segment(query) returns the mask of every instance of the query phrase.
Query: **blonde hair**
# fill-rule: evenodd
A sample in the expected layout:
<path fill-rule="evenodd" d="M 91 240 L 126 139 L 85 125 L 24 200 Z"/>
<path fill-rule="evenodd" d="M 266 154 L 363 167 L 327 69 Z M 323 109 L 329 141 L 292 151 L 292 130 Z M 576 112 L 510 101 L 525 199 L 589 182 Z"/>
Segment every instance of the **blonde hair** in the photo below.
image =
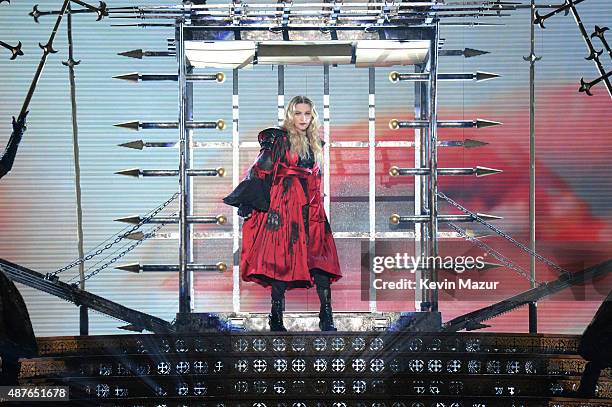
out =
<path fill-rule="evenodd" d="M 312 100 L 304 96 L 295 96 L 289 103 L 285 111 L 285 117 L 282 126 L 287 132 L 289 136 L 290 146 L 290 151 L 295 153 L 300 157 L 305 158 L 309 156 L 308 146 L 309 143 L 314 155 L 314 159 L 322 169 L 323 159 L 323 151 L 319 136 L 320 126 L 318 119 L 318 114 Z M 296 104 L 306 104 L 310 106 L 312 114 L 312 119 L 310 124 L 306 131 L 306 137 L 303 137 L 296 129 L 293 119 Z"/>

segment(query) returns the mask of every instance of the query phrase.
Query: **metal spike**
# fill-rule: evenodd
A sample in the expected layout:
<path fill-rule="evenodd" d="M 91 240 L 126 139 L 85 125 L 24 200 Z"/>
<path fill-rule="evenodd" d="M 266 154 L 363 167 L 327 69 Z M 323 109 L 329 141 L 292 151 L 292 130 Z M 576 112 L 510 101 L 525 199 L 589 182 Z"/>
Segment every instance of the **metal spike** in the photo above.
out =
<path fill-rule="evenodd" d="M 463 54 L 465 58 L 469 58 L 487 54 L 491 53 L 488 51 L 477 50 L 477 49 L 466 48 L 463 53 Z"/>
<path fill-rule="evenodd" d="M 119 265 L 115 267 L 117 269 L 126 271 L 134 273 L 138 273 L 141 271 L 141 267 L 139 263 L 131 263 L 123 265 Z"/>
<path fill-rule="evenodd" d="M 121 127 L 129 129 L 138 131 L 140 127 L 140 122 L 138 121 L 133 121 L 129 122 L 126 122 L 122 123 L 114 124 L 114 126 L 119 127 Z"/>
<path fill-rule="evenodd" d="M 466 148 L 473 148 L 480 147 L 486 145 L 490 144 L 489 143 L 477 140 L 470 139 L 466 139 L 463 143 L 463 146 Z"/>
<path fill-rule="evenodd" d="M 502 125 L 503 123 L 495 121 L 486 120 L 482 119 L 477 119 L 476 122 L 476 127 L 478 128 L 482 128 L 495 126 Z"/>
<path fill-rule="evenodd" d="M 144 54 L 142 49 L 137 49 L 135 50 L 127 51 L 119 53 L 118 54 L 118 55 L 123 56 L 134 58 L 141 59 L 143 58 Z"/>
<path fill-rule="evenodd" d="M 176 55 L 175 52 L 165 51 L 144 51 L 141 49 L 134 50 L 118 53 L 118 55 L 132 58 L 141 59 L 144 57 L 171 57 Z"/>
<path fill-rule="evenodd" d="M 140 78 L 140 74 L 137 72 L 132 72 L 134 73 L 130 73 L 121 75 L 113 76 L 114 79 L 127 80 L 127 81 L 138 82 Z"/>
<path fill-rule="evenodd" d="M 439 56 L 462 56 L 466 58 L 470 58 L 482 55 L 489 54 L 491 51 L 485 51 L 469 48 L 462 49 L 464 50 L 458 49 L 439 50 Z"/>
<path fill-rule="evenodd" d="M 500 76 L 500 75 L 494 73 L 482 72 L 478 71 L 477 73 L 476 71 L 476 76 L 475 80 L 478 82 L 484 81 L 496 78 Z"/>
<path fill-rule="evenodd" d="M 114 221 L 132 224 L 139 224 L 142 220 L 143 219 L 139 216 L 137 215 L 135 216 L 120 218 L 115 219 Z"/>
<path fill-rule="evenodd" d="M 131 168 L 133 169 L 120 170 L 122 171 L 115 172 L 115 174 L 122 175 L 130 176 L 135 177 L 139 177 L 141 174 L 141 170 L 137 168 Z"/>
<path fill-rule="evenodd" d="M 486 167 L 477 166 L 476 169 L 475 173 L 477 177 L 480 177 L 494 174 L 499 173 L 504 171 L 500 170 Z"/>
<path fill-rule="evenodd" d="M 504 218 L 502 217 L 488 214 L 480 213 L 476 213 L 481 219 L 486 220 L 499 220 Z"/>
<path fill-rule="evenodd" d="M 140 150 L 143 150 L 145 144 L 142 139 L 129 142 L 120 144 L 117 146 L 123 147 Z"/>

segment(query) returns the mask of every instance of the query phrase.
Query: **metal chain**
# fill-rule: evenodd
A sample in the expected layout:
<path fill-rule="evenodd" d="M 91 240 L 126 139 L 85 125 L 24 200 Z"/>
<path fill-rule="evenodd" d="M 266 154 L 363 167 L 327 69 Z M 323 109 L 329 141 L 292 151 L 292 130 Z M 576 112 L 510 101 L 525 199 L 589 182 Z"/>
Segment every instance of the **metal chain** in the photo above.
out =
<path fill-rule="evenodd" d="M 146 240 L 154 235 L 154 234 L 167 224 L 165 223 L 161 223 L 153 228 L 147 233 L 143 237 L 143 239 L 137 241 L 129 246 L 117 255 L 106 262 L 102 266 L 98 267 L 93 271 L 85 276 L 83 280 L 86 281 L 111 265 L 141 244 Z M 79 276 L 74 276 L 70 281 L 75 279 Z M 176 215 L 175 212 L 171 217 Z"/>
<path fill-rule="evenodd" d="M 85 262 L 90 260 L 94 257 L 99 255 L 109 249 L 134 232 L 141 228 L 144 224 L 149 222 L 150 220 L 179 196 L 178 191 L 169 199 L 152 211 L 149 215 L 142 219 L 139 223 L 135 225 L 126 232 L 119 235 L 110 243 L 92 253 L 90 253 L 84 257 L 80 258 L 65 266 L 51 273 L 47 274 L 54 277 L 61 273 Z"/>
<path fill-rule="evenodd" d="M 531 278 L 530 273 L 529 273 L 519 266 L 515 264 L 509 259 L 485 243 L 476 238 L 469 236 L 466 231 L 455 224 L 451 222 L 447 222 L 448 225 L 460 235 L 464 238 L 494 257 L 501 262 L 504 266 L 513 270 L 518 274 L 524 277 L 531 282 L 534 282 L 539 285 L 541 282 Z"/>
<path fill-rule="evenodd" d="M 463 212 L 472 216 L 477 221 L 492 230 L 512 243 L 519 248 L 528 253 L 532 256 L 563 274 L 570 274 L 568 271 L 534 251 L 522 243 L 518 241 L 495 226 L 489 223 L 476 214 L 472 212 L 441 192 L 436 194 Z"/>

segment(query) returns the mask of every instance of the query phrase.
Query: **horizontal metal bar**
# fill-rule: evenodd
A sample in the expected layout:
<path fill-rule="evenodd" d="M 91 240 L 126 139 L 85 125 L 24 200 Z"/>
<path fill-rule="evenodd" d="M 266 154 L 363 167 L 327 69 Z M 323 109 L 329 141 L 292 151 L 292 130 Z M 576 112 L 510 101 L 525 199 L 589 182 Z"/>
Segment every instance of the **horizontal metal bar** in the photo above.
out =
<path fill-rule="evenodd" d="M 401 222 L 405 222 L 424 223 L 430 221 L 430 215 L 415 215 L 401 216 L 396 214 L 390 215 L 389 222 L 392 224 L 398 224 Z M 439 215 L 437 218 L 438 222 L 470 222 L 475 220 L 474 216 L 468 215 Z M 497 216 L 486 214 L 477 213 L 477 215 L 483 219 L 490 220 L 503 219 Z"/>
<path fill-rule="evenodd" d="M 232 240 L 234 235 L 230 232 L 195 232 L 193 236 L 193 240 Z M 385 231 L 383 232 L 375 232 L 374 238 L 384 239 L 399 238 L 405 238 L 414 239 L 416 234 L 412 231 Z M 369 232 L 334 232 L 333 235 L 335 239 L 370 239 Z M 162 240 L 178 240 L 179 236 L 178 232 L 157 232 L 147 239 Z M 445 239 L 464 239 L 461 235 L 456 232 L 446 231 L 444 232 L 438 232 L 438 238 Z M 133 240 L 142 240 L 145 234 L 141 232 L 137 232 L 127 237 Z"/>
<path fill-rule="evenodd" d="M 147 265 L 143 265 L 139 263 L 129 263 L 131 264 L 119 265 L 114 268 L 135 273 L 146 272 L 179 272 L 179 265 L 162 264 L 154 265 L 156 264 Z M 224 272 L 227 270 L 227 265 L 223 262 L 219 262 L 215 264 L 187 264 L 186 267 L 188 271 L 203 272 L 207 271 Z"/>

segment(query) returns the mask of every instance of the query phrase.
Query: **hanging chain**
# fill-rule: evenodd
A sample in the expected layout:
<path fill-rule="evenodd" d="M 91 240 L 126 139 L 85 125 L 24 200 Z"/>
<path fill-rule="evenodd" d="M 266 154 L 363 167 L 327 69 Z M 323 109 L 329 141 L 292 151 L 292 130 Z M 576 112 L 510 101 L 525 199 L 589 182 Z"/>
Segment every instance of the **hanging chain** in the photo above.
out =
<path fill-rule="evenodd" d="M 108 243 L 104 246 L 96 251 L 76 260 L 69 264 L 51 273 L 47 273 L 47 276 L 55 277 L 59 274 L 74 267 L 92 259 L 94 257 L 99 255 L 112 247 L 142 227 L 146 223 L 147 223 L 162 210 L 168 206 L 173 201 L 179 196 L 178 192 L 159 206 L 148 215 L 126 232 L 117 236 L 114 241 Z"/>
<path fill-rule="evenodd" d="M 533 282 L 539 285 L 542 283 L 530 277 L 530 273 L 526 272 L 523 268 L 515 264 L 508 258 L 491 247 L 485 243 L 474 237 L 469 236 L 465 230 L 461 228 L 457 225 L 451 222 L 446 223 L 461 236 L 494 257 L 499 261 L 506 267 L 513 270 L 518 274 L 524 277 L 531 282 Z"/>
<path fill-rule="evenodd" d="M 163 227 L 168 223 L 163 222 L 156 226 L 143 236 L 143 238 L 130 245 L 120 253 L 92 271 L 92 272 L 85 275 L 83 280 L 86 281 L 100 272 L 123 257 L 128 253 L 133 250 L 138 246 L 151 237 Z M 71 281 L 79 277 L 78 276 L 74 276 L 70 281 Z M 176 212 L 171 215 L 171 216 L 175 216 Z"/>
<path fill-rule="evenodd" d="M 472 212 L 441 192 L 436 194 L 466 214 L 468 214 L 475 220 L 509 241 L 519 248 L 528 253 L 532 256 L 563 274 L 570 274 L 568 271 L 546 258 L 536 252 L 495 226 L 489 223 L 476 214 Z"/>

